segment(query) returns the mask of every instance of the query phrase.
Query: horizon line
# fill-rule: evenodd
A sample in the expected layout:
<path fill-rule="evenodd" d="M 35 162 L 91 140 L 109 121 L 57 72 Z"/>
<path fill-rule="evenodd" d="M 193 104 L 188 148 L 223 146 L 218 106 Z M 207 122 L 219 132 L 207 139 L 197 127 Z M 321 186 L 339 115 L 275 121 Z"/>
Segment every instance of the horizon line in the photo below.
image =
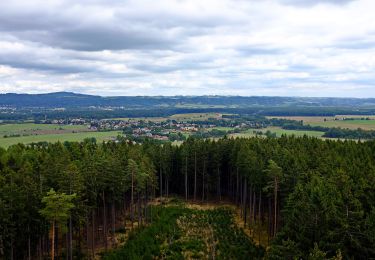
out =
<path fill-rule="evenodd" d="M 242 95 L 230 95 L 216 94 L 194 95 L 112 95 L 114 96 L 108 95 L 103 95 L 83 93 L 76 92 L 70 91 L 58 91 L 54 92 L 29 93 L 24 92 L 22 93 L 8 92 L 4 93 L 0 93 L 0 95 L 40 95 L 61 94 L 65 93 L 68 94 L 81 95 L 88 96 L 106 98 L 135 97 L 163 97 L 167 98 L 180 97 L 242 97 L 246 98 L 255 97 L 263 97 L 284 98 L 301 98 L 324 99 L 328 99 L 332 98 L 339 99 L 375 99 L 375 97 L 355 97 L 323 96 L 288 96 L 266 95 L 248 95 L 250 96 Z"/>

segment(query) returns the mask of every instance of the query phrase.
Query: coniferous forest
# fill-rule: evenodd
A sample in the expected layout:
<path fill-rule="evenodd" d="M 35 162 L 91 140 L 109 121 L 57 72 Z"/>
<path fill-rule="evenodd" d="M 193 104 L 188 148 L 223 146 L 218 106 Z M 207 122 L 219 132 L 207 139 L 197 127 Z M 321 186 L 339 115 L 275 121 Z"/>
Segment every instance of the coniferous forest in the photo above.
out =
<path fill-rule="evenodd" d="M 132 225 L 143 226 L 152 221 L 152 208 L 148 204 L 157 197 L 177 196 L 183 200 L 204 201 L 229 201 L 239 208 L 246 228 L 251 229 L 254 237 L 262 229 L 266 230 L 269 243 L 264 257 L 271 259 L 288 259 L 313 257 L 353 259 L 367 259 L 375 257 L 375 142 L 327 141 L 305 137 L 300 138 L 284 136 L 280 138 L 222 139 L 215 141 L 190 138 L 180 146 L 148 142 L 136 144 L 125 141 L 99 144 L 89 139 L 82 142 L 30 145 L 16 145 L 0 152 L 0 259 L 43 259 L 51 256 L 71 258 L 91 258 L 97 247 L 109 248 L 113 242 L 115 230 L 122 226 Z"/>

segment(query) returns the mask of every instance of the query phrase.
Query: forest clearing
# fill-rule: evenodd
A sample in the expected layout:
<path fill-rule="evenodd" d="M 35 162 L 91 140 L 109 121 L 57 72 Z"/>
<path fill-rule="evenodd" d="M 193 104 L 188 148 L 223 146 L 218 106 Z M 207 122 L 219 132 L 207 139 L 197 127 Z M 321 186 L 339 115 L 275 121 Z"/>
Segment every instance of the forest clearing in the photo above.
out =
<path fill-rule="evenodd" d="M 239 226 L 244 223 L 237 221 L 241 218 L 237 214 L 236 207 L 232 204 L 216 202 L 217 203 L 210 203 L 184 202 L 177 198 L 167 199 L 163 199 L 161 204 L 151 203 L 150 214 L 150 224 L 133 230 L 126 237 L 126 241 L 118 248 L 109 253 L 104 254 L 103 259 L 248 259 L 248 257 L 255 259 L 261 259 L 264 254 L 264 248 L 256 245 L 250 236 L 249 230 L 247 226 Z"/>

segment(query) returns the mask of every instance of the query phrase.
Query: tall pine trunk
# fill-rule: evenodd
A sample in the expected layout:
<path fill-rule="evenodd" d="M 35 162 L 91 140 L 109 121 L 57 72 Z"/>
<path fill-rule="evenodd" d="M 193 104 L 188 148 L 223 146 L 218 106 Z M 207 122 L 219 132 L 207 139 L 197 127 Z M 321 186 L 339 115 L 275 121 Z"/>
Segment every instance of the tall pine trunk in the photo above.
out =
<path fill-rule="evenodd" d="M 253 197 L 253 222 L 256 223 L 256 193 L 254 188 Z"/>
<path fill-rule="evenodd" d="M 277 177 L 275 177 L 274 194 L 274 225 L 273 234 L 274 238 L 276 236 L 277 228 L 277 203 L 278 195 L 277 197 L 278 193 L 278 181 Z"/>
<path fill-rule="evenodd" d="M 73 236 L 72 231 L 73 233 L 72 228 L 73 230 L 72 225 L 72 218 L 70 215 L 69 220 L 69 234 L 68 238 L 69 248 L 69 252 L 68 256 L 69 255 L 68 259 L 71 260 L 73 259 Z"/>
<path fill-rule="evenodd" d="M 238 206 L 239 198 L 239 188 L 240 190 L 239 181 L 239 174 L 238 172 L 239 170 L 237 166 L 236 171 L 236 203 Z"/>
<path fill-rule="evenodd" d="M 107 239 L 107 210 L 105 197 L 105 193 L 103 190 L 102 194 L 103 198 L 103 235 L 105 247 L 106 252 L 108 248 Z"/>
<path fill-rule="evenodd" d="M 252 184 L 250 185 L 249 200 L 249 226 L 251 232 L 252 224 L 252 202 L 253 196 L 252 198 L 253 191 L 252 193 L 253 189 L 253 185 Z"/>
<path fill-rule="evenodd" d="M 247 200 L 247 181 L 245 178 L 244 187 L 243 203 L 244 219 L 244 227 L 246 227 L 247 215 L 247 209 L 246 211 L 247 205 L 246 206 Z"/>
<path fill-rule="evenodd" d="M 28 222 L 28 260 L 31 260 L 31 244 L 30 229 L 30 225 Z"/>
<path fill-rule="evenodd" d="M 140 227 L 141 218 L 141 214 L 140 201 L 140 194 L 141 193 L 137 192 L 137 207 L 138 223 L 138 227 Z"/>
<path fill-rule="evenodd" d="M 261 209 L 262 197 L 262 193 L 260 189 L 259 194 L 259 202 L 258 207 L 259 205 L 258 212 L 258 229 L 259 241 L 259 245 L 261 242 L 261 229 L 262 225 L 261 220 Z"/>
<path fill-rule="evenodd" d="M 132 169 L 131 180 L 131 203 L 130 208 L 131 206 L 130 212 L 131 210 L 131 217 L 132 227 L 133 229 L 134 215 L 134 173 Z"/>
<path fill-rule="evenodd" d="M 111 205 L 111 210 L 112 222 L 111 220 L 112 224 L 112 246 L 116 245 L 115 244 L 115 222 L 116 220 L 115 209 L 116 211 L 115 206 L 115 202 L 113 201 Z"/>
<path fill-rule="evenodd" d="M 55 254 L 55 222 L 53 219 L 52 224 L 52 234 L 51 249 L 51 259 L 54 260 Z"/>
<path fill-rule="evenodd" d="M 91 241 L 91 247 L 92 259 L 94 259 L 95 255 L 95 209 L 92 209 L 92 225 L 91 234 L 92 232 L 91 236 L 92 240 Z"/>
<path fill-rule="evenodd" d="M 197 184 L 197 160 L 196 153 L 195 151 L 194 158 L 194 201 L 196 201 Z"/>
<path fill-rule="evenodd" d="M 159 173 L 160 177 L 160 181 L 159 179 L 160 183 L 160 198 L 162 198 L 163 194 L 162 190 L 163 188 L 163 184 L 162 186 L 163 182 L 162 169 L 160 165 L 160 172 Z"/>
<path fill-rule="evenodd" d="M 205 197 L 205 167 L 206 163 L 204 159 L 203 171 L 202 176 L 202 202 L 204 201 Z"/>
<path fill-rule="evenodd" d="M 185 158 L 185 199 L 187 202 L 188 198 L 188 193 L 187 178 L 187 155 Z"/>

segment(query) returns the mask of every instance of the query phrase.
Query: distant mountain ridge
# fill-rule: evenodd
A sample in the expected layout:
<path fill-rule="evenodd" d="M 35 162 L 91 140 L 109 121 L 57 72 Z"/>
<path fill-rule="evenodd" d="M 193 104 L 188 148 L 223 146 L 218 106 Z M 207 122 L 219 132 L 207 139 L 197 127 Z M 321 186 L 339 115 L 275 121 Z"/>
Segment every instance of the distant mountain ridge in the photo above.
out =
<path fill-rule="evenodd" d="M 314 107 L 375 107 L 375 98 L 335 98 L 329 97 L 325 98 L 309 97 L 281 97 L 259 96 L 119 96 L 105 97 L 93 95 L 80 94 L 71 92 L 53 92 L 55 93 L 37 94 L 18 94 L 12 93 L 0 94 L 0 106 L 21 107 L 56 108 L 62 107 L 67 108 L 92 107 L 90 106 L 100 107 L 150 108 L 161 107 L 174 107 L 185 106 L 198 107 L 202 106 L 211 107 L 260 107 L 264 106 L 283 107 L 295 106 Z"/>

